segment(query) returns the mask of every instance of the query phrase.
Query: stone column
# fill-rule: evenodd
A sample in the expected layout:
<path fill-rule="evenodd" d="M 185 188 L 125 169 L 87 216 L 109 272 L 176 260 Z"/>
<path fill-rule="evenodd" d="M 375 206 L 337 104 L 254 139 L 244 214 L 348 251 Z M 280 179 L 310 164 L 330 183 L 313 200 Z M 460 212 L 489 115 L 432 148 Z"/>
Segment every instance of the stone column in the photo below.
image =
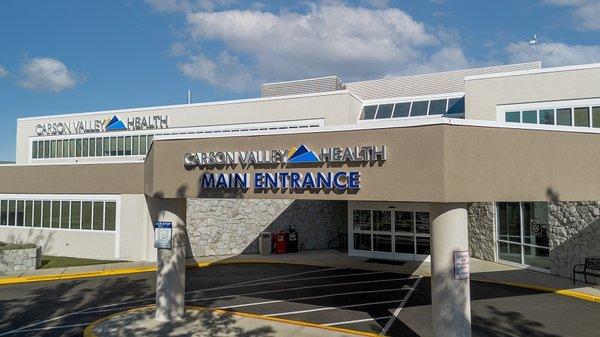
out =
<path fill-rule="evenodd" d="M 185 312 L 185 272 L 186 254 L 188 242 L 186 230 L 186 199 L 155 199 L 153 203 L 154 212 L 153 221 L 165 221 L 172 222 L 172 249 L 158 249 L 157 256 L 156 304 L 155 319 L 162 322 L 177 321 L 183 319 Z"/>
<path fill-rule="evenodd" d="M 454 266 L 453 251 L 468 251 L 468 219 L 466 204 L 446 203 L 431 203 L 431 266 L 432 316 L 434 337 L 471 337 L 471 323 L 469 279 L 454 279 Z"/>

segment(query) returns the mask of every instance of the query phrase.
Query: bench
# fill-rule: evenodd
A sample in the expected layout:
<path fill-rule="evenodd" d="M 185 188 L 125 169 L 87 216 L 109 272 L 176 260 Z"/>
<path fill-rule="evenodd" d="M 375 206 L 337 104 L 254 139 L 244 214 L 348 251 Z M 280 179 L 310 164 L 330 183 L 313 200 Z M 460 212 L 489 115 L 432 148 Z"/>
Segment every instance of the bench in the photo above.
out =
<path fill-rule="evenodd" d="M 589 257 L 585 259 L 585 264 L 578 264 L 573 267 L 573 284 L 575 284 L 576 278 L 576 274 L 584 274 L 584 281 L 588 284 L 587 277 L 588 275 L 596 277 L 600 277 L 600 257 Z"/>

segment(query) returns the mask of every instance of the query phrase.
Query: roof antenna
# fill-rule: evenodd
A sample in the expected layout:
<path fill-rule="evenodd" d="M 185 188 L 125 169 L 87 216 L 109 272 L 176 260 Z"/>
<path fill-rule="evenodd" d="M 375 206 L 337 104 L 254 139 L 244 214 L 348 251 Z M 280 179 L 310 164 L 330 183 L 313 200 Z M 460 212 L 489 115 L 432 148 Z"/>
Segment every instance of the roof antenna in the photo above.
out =
<path fill-rule="evenodd" d="M 189 90 L 187 92 L 187 104 L 191 104 L 192 102 L 192 92 L 193 91 Z"/>

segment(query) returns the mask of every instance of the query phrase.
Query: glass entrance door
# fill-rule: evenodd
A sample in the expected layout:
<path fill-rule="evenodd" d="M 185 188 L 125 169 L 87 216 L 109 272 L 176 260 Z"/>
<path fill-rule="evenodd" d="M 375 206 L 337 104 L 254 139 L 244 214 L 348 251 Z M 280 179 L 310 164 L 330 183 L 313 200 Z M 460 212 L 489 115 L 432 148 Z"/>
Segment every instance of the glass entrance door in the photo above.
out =
<path fill-rule="evenodd" d="M 497 239 L 498 259 L 518 264 L 548 270 L 550 265 L 549 254 L 549 220 L 548 203 L 542 202 L 503 202 L 497 204 L 497 212 L 498 216 L 497 227 Z"/>
<path fill-rule="evenodd" d="M 396 206 L 387 204 L 369 203 L 362 203 L 349 203 L 349 255 L 389 259 L 412 260 L 428 260 L 430 253 L 430 214 L 424 207 L 420 208 L 410 204 Z"/>

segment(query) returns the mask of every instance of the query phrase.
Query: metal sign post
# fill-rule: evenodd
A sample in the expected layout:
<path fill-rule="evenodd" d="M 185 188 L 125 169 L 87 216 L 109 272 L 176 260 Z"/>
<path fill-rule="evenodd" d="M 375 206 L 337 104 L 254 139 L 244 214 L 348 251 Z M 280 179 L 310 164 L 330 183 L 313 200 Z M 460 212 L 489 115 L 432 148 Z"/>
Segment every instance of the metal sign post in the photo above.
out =
<path fill-rule="evenodd" d="M 154 247 L 160 249 L 172 249 L 172 222 L 158 221 L 156 223 L 155 221 L 154 238 L 155 238 Z"/>

